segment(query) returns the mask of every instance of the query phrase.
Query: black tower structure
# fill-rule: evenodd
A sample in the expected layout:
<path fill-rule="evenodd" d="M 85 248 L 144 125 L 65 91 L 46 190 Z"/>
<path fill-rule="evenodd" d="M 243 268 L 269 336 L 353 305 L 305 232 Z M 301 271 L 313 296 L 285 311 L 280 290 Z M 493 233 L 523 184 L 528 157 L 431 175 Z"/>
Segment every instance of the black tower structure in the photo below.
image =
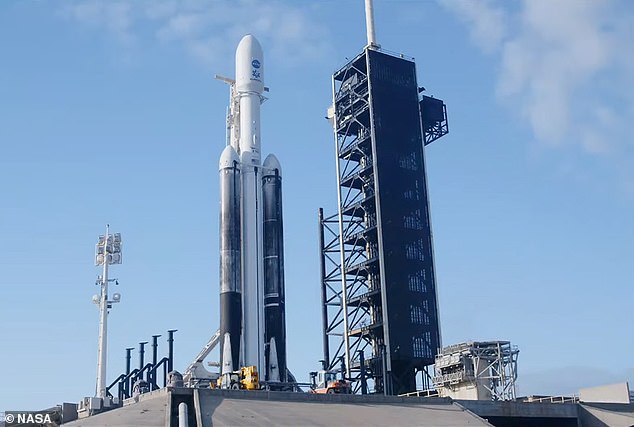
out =
<path fill-rule="evenodd" d="M 420 95 L 425 90 L 417 85 L 415 64 L 412 60 L 386 53 L 372 43 L 361 53 L 333 75 L 333 103 L 328 116 L 334 129 L 337 161 L 338 213 L 327 218 L 319 211 L 324 345 L 324 359 L 330 369 L 336 369 L 343 357 L 346 378 L 356 382 L 356 391 L 365 391 L 369 384 L 370 392 L 393 395 L 416 391 L 416 374 L 433 364 L 441 341 L 424 150 L 424 146 L 448 133 L 446 107 L 442 100 Z"/>

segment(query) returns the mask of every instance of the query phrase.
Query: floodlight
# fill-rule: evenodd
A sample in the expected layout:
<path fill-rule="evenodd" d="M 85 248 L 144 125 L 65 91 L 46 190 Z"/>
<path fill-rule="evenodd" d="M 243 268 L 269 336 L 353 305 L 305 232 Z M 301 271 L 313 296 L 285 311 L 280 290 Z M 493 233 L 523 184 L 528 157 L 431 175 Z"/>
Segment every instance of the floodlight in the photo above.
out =
<path fill-rule="evenodd" d="M 121 298 L 121 294 L 115 292 L 112 296 L 112 300 L 108 300 L 108 281 L 108 266 L 114 264 L 121 264 L 121 233 L 109 234 L 109 225 L 107 225 L 105 234 L 99 236 L 95 251 L 95 264 L 98 266 L 103 266 L 103 275 L 97 280 L 101 288 L 101 296 L 93 296 L 93 303 L 98 304 L 100 309 L 99 338 L 97 374 L 97 396 L 105 399 L 107 395 L 106 382 L 107 340 L 107 323 L 108 309 L 112 307 L 111 304 L 120 302 Z"/>

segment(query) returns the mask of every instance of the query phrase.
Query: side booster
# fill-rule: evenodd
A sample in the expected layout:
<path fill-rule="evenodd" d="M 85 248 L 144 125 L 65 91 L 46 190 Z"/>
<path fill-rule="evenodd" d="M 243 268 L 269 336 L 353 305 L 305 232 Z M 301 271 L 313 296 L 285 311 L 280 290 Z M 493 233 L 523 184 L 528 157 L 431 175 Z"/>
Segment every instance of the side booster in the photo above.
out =
<path fill-rule="evenodd" d="M 230 85 L 230 105 L 227 118 L 228 142 L 220 158 L 220 314 L 221 374 L 232 372 L 242 366 L 256 366 L 262 378 L 270 382 L 287 382 L 285 322 L 283 245 L 281 182 L 281 167 L 276 157 L 270 153 L 262 165 L 260 138 L 260 107 L 264 99 L 263 69 L 264 65 L 262 49 L 256 38 L 248 34 L 240 41 L 236 53 L 236 79 L 220 78 Z"/>
<path fill-rule="evenodd" d="M 242 322 L 241 251 L 241 232 L 240 215 L 241 197 L 240 160 L 235 150 L 230 145 L 223 150 L 220 160 L 220 233 L 220 317 L 222 373 L 230 372 L 240 364 L 240 342 Z"/>
<path fill-rule="evenodd" d="M 283 250 L 282 198 L 281 185 L 281 167 L 276 157 L 271 154 L 264 161 L 264 169 L 262 189 L 263 193 L 264 276 L 265 281 L 264 292 L 265 332 L 265 341 L 268 345 L 265 354 L 268 363 L 268 381 L 286 381 L 286 350 L 285 317 L 284 273 Z M 273 363 L 277 360 L 277 364 Z"/>

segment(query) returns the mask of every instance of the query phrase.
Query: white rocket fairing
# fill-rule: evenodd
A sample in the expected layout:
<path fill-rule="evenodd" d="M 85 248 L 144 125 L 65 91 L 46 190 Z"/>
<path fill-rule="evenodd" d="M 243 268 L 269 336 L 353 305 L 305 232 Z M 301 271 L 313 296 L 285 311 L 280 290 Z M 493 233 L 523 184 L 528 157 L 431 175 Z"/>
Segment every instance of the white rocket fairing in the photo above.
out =
<path fill-rule="evenodd" d="M 268 381 L 286 381 L 283 252 L 281 196 L 281 173 L 279 163 L 274 155 L 269 155 L 263 165 L 261 161 L 260 126 L 260 106 L 265 99 L 262 95 L 265 90 L 263 80 L 264 63 L 262 48 L 255 37 L 247 35 L 241 39 L 236 52 L 236 80 L 221 78 L 231 86 L 230 109 L 227 119 L 229 134 L 228 146 L 223 151 L 219 165 L 221 193 L 220 220 L 220 291 L 221 369 L 223 374 L 244 366 L 256 365 L 261 376 Z"/>

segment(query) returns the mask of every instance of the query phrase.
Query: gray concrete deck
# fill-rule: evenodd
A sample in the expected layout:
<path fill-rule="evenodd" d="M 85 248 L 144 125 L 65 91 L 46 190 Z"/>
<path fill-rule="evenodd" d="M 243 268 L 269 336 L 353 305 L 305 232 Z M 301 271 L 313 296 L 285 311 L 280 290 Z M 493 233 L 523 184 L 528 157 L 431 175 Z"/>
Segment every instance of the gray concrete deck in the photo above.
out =
<path fill-rule="evenodd" d="M 200 406 L 198 425 L 207 426 L 348 426 L 486 426 L 491 425 L 461 407 L 443 399 L 414 402 L 407 398 L 387 398 L 375 396 L 316 395 L 293 393 L 255 393 L 251 392 L 229 393 L 202 389 L 196 391 Z"/>
<path fill-rule="evenodd" d="M 580 422 L 583 427 L 629 427 L 634 426 L 634 404 L 587 404 L 580 404 L 579 418 Z"/>
<path fill-rule="evenodd" d="M 187 402 L 190 414 L 190 426 L 380 426 L 431 426 L 435 427 L 490 426 L 486 421 L 446 399 L 426 399 L 374 396 L 316 395 L 301 393 L 267 392 L 197 389 L 165 389 L 141 396 L 138 402 L 126 401 L 123 407 L 67 424 L 69 426 L 105 426 L 124 427 L 175 426 L 178 403 Z"/>
<path fill-rule="evenodd" d="M 189 427 L 226 426 L 441 426 L 518 426 L 629 427 L 634 425 L 634 404 L 542 403 L 475 401 L 453 401 L 443 398 L 343 395 L 318 395 L 303 393 L 175 388 L 167 388 L 139 396 L 138 401 L 128 399 L 121 408 L 66 424 L 73 427 L 82 426 L 144 427 L 157 426 L 178 426 L 178 403 L 185 402 L 189 408 Z"/>

